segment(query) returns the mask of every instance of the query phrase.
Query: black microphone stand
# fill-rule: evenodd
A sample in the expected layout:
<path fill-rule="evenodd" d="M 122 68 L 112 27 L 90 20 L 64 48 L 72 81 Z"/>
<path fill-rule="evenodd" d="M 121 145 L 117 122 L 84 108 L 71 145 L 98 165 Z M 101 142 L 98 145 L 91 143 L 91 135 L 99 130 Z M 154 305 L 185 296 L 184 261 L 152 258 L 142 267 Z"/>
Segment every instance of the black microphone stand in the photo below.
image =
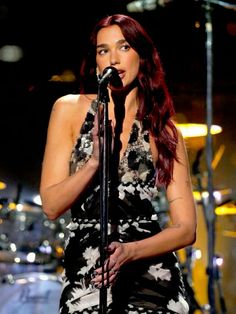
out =
<path fill-rule="evenodd" d="M 100 223 L 101 227 L 100 232 L 101 236 L 100 251 L 100 261 L 102 269 L 102 286 L 100 290 L 100 308 L 99 313 L 103 314 L 107 313 L 107 288 L 104 284 L 104 277 L 105 271 L 104 264 L 107 257 L 107 253 L 106 249 L 108 244 L 108 238 L 107 234 L 108 230 L 108 205 L 109 183 L 108 185 L 109 177 L 109 131 L 108 108 L 109 97 L 108 93 L 107 84 L 102 83 L 98 85 L 98 94 L 97 98 L 98 102 L 98 117 L 99 139 L 100 160 L 99 161 L 100 188 Z"/>

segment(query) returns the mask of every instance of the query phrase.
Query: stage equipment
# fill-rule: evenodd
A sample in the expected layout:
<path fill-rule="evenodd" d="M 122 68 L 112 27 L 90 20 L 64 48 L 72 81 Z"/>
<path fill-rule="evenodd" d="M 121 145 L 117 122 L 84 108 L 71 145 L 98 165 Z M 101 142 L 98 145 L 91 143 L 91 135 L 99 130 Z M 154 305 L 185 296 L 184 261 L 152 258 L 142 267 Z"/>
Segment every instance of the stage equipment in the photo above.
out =
<path fill-rule="evenodd" d="M 182 134 L 184 138 L 200 137 L 208 135 L 207 134 L 207 126 L 206 124 L 190 123 L 185 123 L 181 124 L 177 124 L 177 125 L 181 131 Z M 212 125 L 211 128 L 211 133 L 212 135 L 221 133 L 223 128 L 218 125 Z"/>
<path fill-rule="evenodd" d="M 41 207 L 39 206 L 26 203 L 16 203 L 6 199 L 6 200 L 0 202 L 2 207 L 0 213 L 0 272 L 1 276 L 8 274 L 17 274 L 30 271 L 55 271 L 59 263 L 62 256 L 65 237 L 65 221 L 62 217 L 56 221 L 51 221 L 44 215 Z"/>
<path fill-rule="evenodd" d="M 108 110 L 109 97 L 108 92 L 108 85 L 114 89 L 118 89 L 122 87 L 122 82 L 119 76 L 118 70 L 111 65 L 103 70 L 103 72 L 98 78 L 98 94 L 97 98 L 98 110 L 98 114 L 99 144 L 99 151 L 100 155 L 99 162 L 100 188 L 100 216 L 101 232 L 100 255 L 100 261 L 102 269 L 102 286 L 100 290 L 100 314 L 104 314 L 107 313 L 107 288 L 104 284 L 104 275 L 105 271 L 104 264 L 107 257 L 107 253 L 106 249 L 108 245 L 107 233 L 108 231 L 108 208 L 109 186 L 109 164 L 108 162 L 110 153 L 111 145 L 111 131 L 108 118 L 109 117 Z"/>
<path fill-rule="evenodd" d="M 0 293 L 1 297 L 0 310 L 0 314 L 12 314 L 19 313 L 17 314 L 36 313 L 49 313 L 53 314 L 58 312 L 58 300 L 59 300 L 62 287 L 60 276 L 53 274 L 49 274 L 41 272 L 31 272 L 15 275 L 6 275 L 2 280 L 0 284 Z"/>
<path fill-rule="evenodd" d="M 205 25 L 206 39 L 205 43 L 206 51 L 206 90 L 206 118 L 207 126 L 206 149 L 207 178 L 208 180 L 207 184 L 209 196 L 209 199 L 206 205 L 203 204 L 204 215 L 208 234 L 207 238 L 208 242 L 208 265 L 206 270 L 208 277 L 208 297 L 210 309 L 210 314 L 217 314 L 216 305 L 215 288 L 217 288 L 219 304 L 220 304 L 220 310 L 222 314 L 226 314 L 227 312 L 226 306 L 220 280 L 219 279 L 219 269 L 216 262 L 215 249 L 215 222 L 216 218 L 215 209 L 215 202 L 213 192 L 214 192 L 213 183 L 213 172 L 212 163 L 213 159 L 212 140 L 211 128 L 212 124 L 213 108 L 212 104 L 213 86 L 213 35 L 212 12 L 212 3 L 229 9 L 236 9 L 236 6 L 222 1 L 208 0 L 204 0 L 205 4 L 203 6 L 206 20 Z M 200 173 L 195 173 L 196 177 L 200 175 Z M 199 185 L 201 181 L 199 177 Z M 199 190 L 203 189 L 199 186 Z"/>

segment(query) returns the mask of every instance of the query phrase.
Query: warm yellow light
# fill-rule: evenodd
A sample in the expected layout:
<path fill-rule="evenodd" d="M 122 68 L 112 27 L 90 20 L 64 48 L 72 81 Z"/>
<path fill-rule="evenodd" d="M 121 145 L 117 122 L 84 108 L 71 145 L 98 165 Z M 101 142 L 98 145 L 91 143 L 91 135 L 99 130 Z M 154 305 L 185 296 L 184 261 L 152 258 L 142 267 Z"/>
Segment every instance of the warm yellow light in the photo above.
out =
<path fill-rule="evenodd" d="M 68 70 L 64 70 L 61 74 L 57 74 L 53 75 L 52 76 L 49 81 L 60 82 L 72 82 L 76 81 L 76 77 L 74 73 L 71 70 L 67 69 Z"/>
<path fill-rule="evenodd" d="M 197 137 L 206 136 L 207 134 L 207 125 L 203 124 L 191 123 L 184 123 L 182 124 L 177 124 L 177 125 L 181 131 L 182 134 L 184 138 L 191 137 Z M 217 134 L 222 132 L 222 127 L 221 127 L 218 125 L 212 125 L 211 128 L 211 133 L 212 135 Z"/>
<path fill-rule="evenodd" d="M 215 209 L 215 213 L 218 215 L 235 215 L 236 213 L 236 206 L 232 204 L 226 204 L 221 206 L 220 206 Z"/>
<path fill-rule="evenodd" d="M 2 181 L 0 181 L 0 190 L 5 189 L 6 188 L 6 184 Z"/>
<path fill-rule="evenodd" d="M 236 232 L 235 231 L 225 230 L 224 229 L 223 234 L 224 236 L 232 238 L 236 238 Z"/>
<path fill-rule="evenodd" d="M 17 206 L 17 204 L 13 202 L 11 202 L 8 204 L 8 208 L 11 210 L 15 210 Z"/>

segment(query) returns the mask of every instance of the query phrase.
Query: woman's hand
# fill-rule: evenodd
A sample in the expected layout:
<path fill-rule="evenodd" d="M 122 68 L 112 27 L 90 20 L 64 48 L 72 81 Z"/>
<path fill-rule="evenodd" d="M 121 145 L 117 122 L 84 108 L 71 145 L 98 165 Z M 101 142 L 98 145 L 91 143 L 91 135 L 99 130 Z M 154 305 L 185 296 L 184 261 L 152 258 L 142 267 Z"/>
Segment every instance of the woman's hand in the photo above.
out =
<path fill-rule="evenodd" d="M 104 279 L 104 286 L 108 286 L 112 285 L 115 281 L 119 273 L 121 266 L 130 261 L 131 261 L 131 250 L 130 250 L 132 243 L 128 243 L 112 242 L 108 247 L 107 251 L 109 255 L 109 258 L 105 261 L 104 266 L 99 268 L 95 270 L 95 275 L 93 279 L 91 281 L 95 286 L 96 287 L 101 288 L 102 286 L 102 282 Z M 103 270 L 104 272 L 102 276 L 102 274 Z"/>
<path fill-rule="evenodd" d="M 90 161 L 94 161 L 97 163 L 99 163 L 99 146 L 100 144 L 102 148 L 103 142 L 103 131 L 101 130 L 100 140 L 99 137 L 98 118 L 98 113 L 97 113 L 94 118 L 94 126 L 92 130 L 93 146 L 93 152 L 91 156 Z M 112 153 L 114 146 L 114 126 L 112 121 L 110 119 L 109 121 L 109 126 L 108 133 L 109 131 L 108 137 L 111 136 L 111 139 L 109 144 L 111 145 L 110 148 L 110 153 Z M 103 128 L 102 125 L 101 128 Z"/>

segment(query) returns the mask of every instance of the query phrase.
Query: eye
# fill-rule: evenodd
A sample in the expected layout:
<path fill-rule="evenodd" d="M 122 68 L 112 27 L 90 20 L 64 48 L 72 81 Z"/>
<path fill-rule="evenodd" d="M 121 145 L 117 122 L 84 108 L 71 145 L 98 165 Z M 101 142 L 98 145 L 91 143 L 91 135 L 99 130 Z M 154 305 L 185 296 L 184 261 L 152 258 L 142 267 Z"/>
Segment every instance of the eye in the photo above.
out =
<path fill-rule="evenodd" d="M 103 55 L 107 53 L 108 49 L 102 48 L 100 49 L 98 49 L 97 52 L 98 55 Z"/>
<path fill-rule="evenodd" d="M 122 51 L 128 51 L 130 49 L 130 45 L 126 43 L 126 44 L 121 45 L 120 48 Z"/>

